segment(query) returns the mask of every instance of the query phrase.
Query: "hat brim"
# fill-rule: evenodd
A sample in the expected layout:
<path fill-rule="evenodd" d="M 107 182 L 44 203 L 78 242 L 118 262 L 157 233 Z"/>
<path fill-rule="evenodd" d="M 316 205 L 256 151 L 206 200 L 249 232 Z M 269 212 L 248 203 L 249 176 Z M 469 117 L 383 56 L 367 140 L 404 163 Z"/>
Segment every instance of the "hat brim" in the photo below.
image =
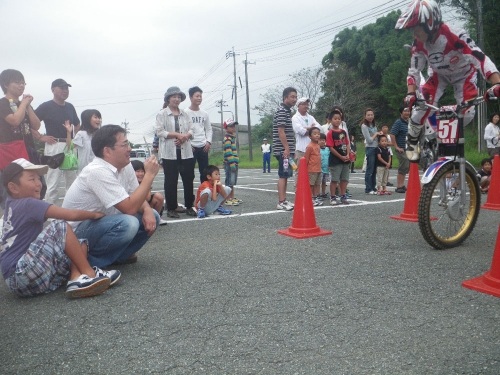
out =
<path fill-rule="evenodd" d="M 48 171 L 49 167 L 48 165 L 34 165 L 22 169 L 25 170 L 32 170 L 37 171 L 38 175 L 41 176 L 45 175 Z"/>

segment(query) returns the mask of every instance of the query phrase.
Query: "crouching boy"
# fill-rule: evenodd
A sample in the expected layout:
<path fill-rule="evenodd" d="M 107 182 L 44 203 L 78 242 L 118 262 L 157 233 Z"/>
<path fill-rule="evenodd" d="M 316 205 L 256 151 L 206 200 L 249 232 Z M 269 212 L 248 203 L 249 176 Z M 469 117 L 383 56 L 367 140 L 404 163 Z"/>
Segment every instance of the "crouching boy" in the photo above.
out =
<path fill-rule="evenodd" d="M 218 167 L 213 165 L 209 165 L 205 168 L 204 173 L 207 179 L 198 188 L 195 206 L 198 211 L 198 218 L 203 218 L 217 211 L 219 214 L 228 215 L 233 212 L 224 208 L 222 204 L 227 198 L 231 192 L 231 187 L 223 186 L 220 180 L 220 172 Z"/>
<path fill-rule="evenodd" d="M 79 241 L 65 220 L 73 221 L 102 218 L 105 214 L 78 210 L 67 210 L 40 200 L 40 193 L 42 186 L 40 177 L 47 173 L 48 165 L 34 165 L 23 158 L 12 161 L 3 171 L 2 182 L 8 193 L 3 219 L 1 239 L 0 262 L 2 274 L 9 289 L 20 296 L 27 297 L 51 292 L 57 289 L 67 281 L 66 296 L 73 298 L 92 296 L 103 292 L 120 278 L 120 271 L 104 271 L 96 267 L 91 267 L 87 260 L 87 245 L 86 240 Z M 50 218 L 59 219 L 51 222 L 47 227 L 43 229 L 44 221 Z"/>

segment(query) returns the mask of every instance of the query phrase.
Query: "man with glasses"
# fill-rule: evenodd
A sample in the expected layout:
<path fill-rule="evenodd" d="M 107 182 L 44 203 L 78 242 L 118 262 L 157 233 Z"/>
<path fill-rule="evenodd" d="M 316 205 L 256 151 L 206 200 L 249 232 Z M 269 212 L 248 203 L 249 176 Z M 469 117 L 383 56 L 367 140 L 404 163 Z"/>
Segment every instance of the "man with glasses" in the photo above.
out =
<path fill-rule="evenodd" d="M 34 136 L 46 144 L 44 154 L 50 156 L 63 152 L 66 142 L 67 131 L 64 125 L 68 119 L 73 128 L 72 139 L 78 131 L 80 127 L 80 122 L 75 109 L 71 103 L 66 102 L 69 95 L 69 87 L 72 87 L 63 79 L 57 79 L 52 82 L 51 88 L 53 95 L 53 99 L 43 103 L 35 110 L 37 117 L 45 123 L 46 135 L 42 136 L 37 132 L 33 132 Z M 59 183 L 61 178 L 64 177 L 66 190 L 68 190 L 76 177 L 76 171 L 54 169 L 50 169 L 46 175 L 47 191 L 46 201 L 50 203 L 56 204 L 59 197 Z"/>
<path fill-rule="evenodd" d="M 88 257 L 89 263 L 100 268 L 115 264 L 135 263 L 137 259 L 136 254 L 149 239 L 159 225 L 160 215 L 150 207 L 146 199 L 156 175 L 160 167 L 153 155 L 144 162 L 145 175 L 140 185 L 137 181 L 135 172 L 130 162 L 130 154 L 131 148 L 127 139 L 125 129 L 117 125 L 107 125 L 102 127 L 94 133 L 91 144 L 96 158 L 83 169 L 65 196 L 62 207 L 72 209 L 84 210 L 94 212 L 103 212 L 106 216 L 97 220 L 86 220 L 82 222 L 70 222 L 78 239 L 87 239 L 89 248 Z"/>

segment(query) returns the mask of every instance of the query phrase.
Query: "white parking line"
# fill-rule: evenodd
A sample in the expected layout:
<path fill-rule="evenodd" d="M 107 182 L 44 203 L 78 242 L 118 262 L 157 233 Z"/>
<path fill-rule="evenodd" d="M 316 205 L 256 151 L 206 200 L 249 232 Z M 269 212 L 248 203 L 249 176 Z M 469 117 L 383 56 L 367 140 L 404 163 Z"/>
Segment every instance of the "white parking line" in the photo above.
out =
<path fill-rule="evenodd" d="M 194 221 L 209 220 L 224 219 L 240 217 L 245 217 L 262 215 L 277 214 L 284 214 L 288 212 L 293 215 L 293 211 L 273 210 L 256 212 L 242 213 L 241 214 L 235 213 L 234 207 L 230 207 L 233 208 L 233 214 L 229 215 L 222 215 L 214 214 L 210 216 L 203 219 L 193 218 L 172 221 L 168 221 L 168 225 L 172 224 L 176 224 Z M 347 209 L 353 207 L 373 205 L 382 204 L 387 204 L 387 202 L 400 202 L 406 199 L 396 199 L 389 201 L 374 201 L 376 202 L 367 201 L 349 200 L 353 203 L 349 205 L 334 205 L 336 206 L 329 205 L 314 207 L 314 210 L 331 209 L 338 209 L 336 208 Z M 242 208 L 242 206 L 237 206 Z"/>

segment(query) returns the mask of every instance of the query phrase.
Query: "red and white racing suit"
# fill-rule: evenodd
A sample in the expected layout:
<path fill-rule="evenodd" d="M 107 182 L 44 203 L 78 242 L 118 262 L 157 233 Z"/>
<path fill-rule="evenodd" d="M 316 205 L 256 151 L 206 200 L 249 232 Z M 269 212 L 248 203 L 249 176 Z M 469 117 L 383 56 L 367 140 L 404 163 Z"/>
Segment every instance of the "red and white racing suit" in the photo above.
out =
<path fill-rule="evenodd" d="M 442 24 L 437 33 L 437 37 L 433 42 L 429 41 L 422 43 L 415 38 L 411 51 L 411 63 L 408 71 L 407 84 L 420 86 L 420 73 L 424 68 L 427 61 L 429 76 L 422 88 L 423 97 L 430 104 L 436 106 L 445 89 L 448 84 L 453 85 L 455 99 L 458 104 L 477 96 L 477 70 L 479 70 L 487 81 L 491 75 L 498 71 L 495 65 L 480 49 L 470 37 L 465 30 Z M 413 108 L 408 134 L 413 137 L 418 137 L 422 126 L 431 110 L 424 111 Z M 464 123 L 468 123 L 474 116 L 473 106 L 467 113 L 467 117 L 471 116 L 469 120 Z"/>

